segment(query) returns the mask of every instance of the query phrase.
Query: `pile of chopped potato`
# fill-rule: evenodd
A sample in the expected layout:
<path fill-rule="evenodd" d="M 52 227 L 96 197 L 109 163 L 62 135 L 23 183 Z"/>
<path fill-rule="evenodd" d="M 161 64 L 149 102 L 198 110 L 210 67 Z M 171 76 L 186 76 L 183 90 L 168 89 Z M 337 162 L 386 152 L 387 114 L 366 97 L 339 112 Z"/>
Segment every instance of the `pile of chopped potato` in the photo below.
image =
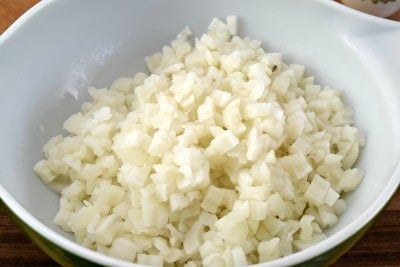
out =
<path fill-rule="evenodd" d="M 77 242 L 105 254 L 128 261 L 161 266 L 237 266 L 273 260 L 308 247 L 325 238 L 323 230 L 337 223 L 338 217 L 345 209 L 345 203 L 340 197 L 340 193 L 355 190 L 362 178 L 361 171 L 353 167 L 363 141 L 357 129 L 352 126 L 351 112 L 342 102 L 339 91 L 313 84 L 313 77 L 304 77 L 304 66 L 283 64 L 280 53 L 265 53 L 259 40 L 237 37 L 237 18 L 229 15 L 226 23 L 213 19 L 206 33 L 192 45 L 188 39 L 192 32 L 186 27 L 169 46 L 164 46 L 161 52 L 145 58 L 151 74 L 138 73 L 132 78 L 120 78 L 113 83 L 110 89 L 88 89 L 93 102 L 83 104 L 81 113 L 74 114 L 64 123 L 64 127 L 70 134 L 65 137 L 60 135 L 53 138 L 44 146 L 45 158 L 36 164 L 34 169 L 46 184 L 61 193 L 60 209 L 54 220 L 57 225 L 74 234 Z"/>

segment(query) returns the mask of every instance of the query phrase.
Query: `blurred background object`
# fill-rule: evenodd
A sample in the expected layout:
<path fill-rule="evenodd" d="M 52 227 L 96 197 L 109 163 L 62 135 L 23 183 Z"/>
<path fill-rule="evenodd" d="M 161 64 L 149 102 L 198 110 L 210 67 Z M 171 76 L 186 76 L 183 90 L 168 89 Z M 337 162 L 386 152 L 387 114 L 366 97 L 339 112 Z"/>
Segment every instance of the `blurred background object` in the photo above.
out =
<path fill-rule="evenodd" d="M 361 11 L 373 15 L 381 17 L 388 17 L 396 13 L 396 12 L 400 10 L 400 0 L 341 0 L 342 3 L 350 7 Z"/>

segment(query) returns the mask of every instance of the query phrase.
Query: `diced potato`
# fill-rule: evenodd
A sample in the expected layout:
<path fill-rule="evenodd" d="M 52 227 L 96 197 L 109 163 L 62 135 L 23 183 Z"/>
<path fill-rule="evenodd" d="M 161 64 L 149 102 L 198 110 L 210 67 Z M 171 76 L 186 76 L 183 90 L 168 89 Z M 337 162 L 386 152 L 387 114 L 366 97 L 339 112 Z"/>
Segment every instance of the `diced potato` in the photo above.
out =
<path fill-rule="evenodd" d="M 84 123 L 88 120 L 81 112 L 75 114 L 70 116 L 64 123 L 63 128 L 69 132 L 76 135 L 79 135 L 81 132 L 82 127 Z"/>
<path fill-rule="evenodd" d="M 78 211 L 73 213 L 71 217 L 69 222 L 69 226 L 71 230 L 78 234 L 82 234 L 86 232 L 90 233 L 90 232 L 94 231 L 92 230 L 97 224 L 100 219 L 100 215 L 98 210 L 92 206 L 86 206 L 88 207 L 83 207 Z"/>
<path fill-rule="evenodd" d="M 319 175 L 315 175 L 310 185 L 304 195 L 305 199 L 306 199 L 311 203 L 317 206 L 319 206 L 323 204 L 325 199 L 325 197 L 328 192 L 330 188 L 330 186 L 329 182 L 324 179 L 320 176 Z"/>
<path fill-rule="evenodd" d="M 127 238 L 121 237 L 114 240 L 108 252 L 109 255 L 126 261 L 132 261 L 136 258 L 137 248 L 133 241 Z"/>
<path fill-rule="evenodd" d="M 206 33 L 197 38 L 190 38 L 192 31 L 186 26 L 170 44 L 162 47 L 161 51 L 145 58 L 149 73 L 138 72 L 132 77 L 123 77 L 114 81 L 109 89 L 87 89 L 92 101 L 81 105 L 81 112 L 71 116 L 63 123 L 68 136 L 59 135 L 51 139 L 43 148 L 45 158 L 34 165 L 34 170 L 50 188 L 61 194 L 60 207 L 53 222 L 73 234 L 77 242 L 89 248 L 116 258 L 145 265 L 198 267 L 203 266 L 242 266 L 284 257 L 312 245 L 326 238 L 324 231 L 337 223 L 347 206 L 340 193 L 356 189 L 362 178 L 361 170 L 353 167 L 365 142 L 356 127 L 352 126 L 352 111 L 342 101 L 340 91 L 315 85 L 313 76 L 305 77 L 305 66 L 283 63 L 281 53 L 265 53 L 260 40 L 237 37 L 237 16 L 228 16 L 225 22 L 216 18 L 212 20 Z"/>
<path fill-rule="evenodd" d="M 260 242 L 257 249 L 259 256 L 259 262 L 263 262 L 278 258 L 280 257 L 280 250 L 279 245 L 280 239 L 276 237 L 277 238 L 272 238 L 271 240 Z"/>
<path fill-rule="evenodd" d="M 151 167 L 147 165 L 138 166 L 136 165 L 126 164 L 122 166 L 121 165 L 117 178 L 118 176 L 118 181 L 127 188 L 131 189 L 135 188 L 139 188 L 145 185 L 150 173 Z"/>
<path fill-rule="evenodd" d="M 170 198 L 170 202 L 169 202 L 172 213 L 173 212 L 180 210 L 188 206 L 190 202 L 189 201 L 185 196 L 183 193 L 173 193 Z"/>
<path fill-rule="evenodd" d="M 355 169 L 349 169 L 345 171 L 338 184 L 338 186 L 339 190 L 343 190 L 344 192 L 348 192 L 353 190 L 358 186 L 362 179 L 362 175 L 361 171 L 357 168 L 353 168 Z"/>
<path fill-rule="evenodd" d="M 336 201 L 339 197 L 340 196 L 336 191 L 331 188 L 329 188 L 327 194 L 325 196 L 324 202 L 330 206 L 333 206 Z"/>
<path fill-rule="evenodd" d="M 171 247 L 170 252 L 168 255 L 164 256 L 164 261 L 168 263 L 173 264 L 178 261 L 184 257 L 184 254 L 181 249 L 176 248 L 172 248 Z"/>
<path fill-rule="evenodd" d="M 237 21 L 237 16 L 233 16 L 231 15 L 227 17 L 227 21 L 228 31 L 229 31 L 231 35 L 236 35 L 237 33 L 238 22 Z"/>
<path fill-rule="evenodd" d="M 247 222 L 242 220 L 235 224 L 229 224 L 222 228 L 218 230 L 218 235 L 222 237 L 226 240 L 234 244 L 235 245 L 239 245 L 243 243 L 246 239 L 247 236 L 249 232 L 249 228 Z M 231 234 L 234 233 L 236 234 Z"/>
<path fill-rule="evenodd" d="M 282 157 L 280 160 L 280 164 L 287 170 L 293 173 L 297 179 L 301 179 L 306 178 L 308 174 L 312 171 L 312 167 L 309 163 L 303 153 L 296 153 L 289 156 Z"/>
<path fill-rule="evenodd" d="M 216 139 L 213 139 L 209 146 L 206 148 L 205 153 L 210 156 L 217 155 L 221 155 L 229 151 L 239 144 L 239 141 L 232 131 L 228 130 L 226 130 L 215 138 Z"/>
<path fill-rule="evenodd" d="M 355 162 L 358 157 L 359 151 L 359 147 L 358 143 L 354 142 L 349 149 L 345 155 L 343 160 L 342 161 L 343 168 L 346 169 L 351 168 Z"/>
<path fill-rule="evenodd" d="M 146 197 L 148 198 L 143 197 L 141 198 L 141 202 L 143 210 L 143 223 L 144 227 L 146 227 L 165 228 L 168 222 L 169 215 L 168 208 L 165 204 L 161 203 L 157 203 L 155 199 L 152 199 L 152 196 Z"/>
<path fill-rule="evenodd" d="M 224 191 L 214 186 L 210 186 L 208 189 L 207 193 L 202 202 L 201 205 L 202 208 L 210 212 L 215 214 L 217 211 L 219 206 L 222 202 L 224 197 Z"/>
<path fill-rule="evenodd" d="M 210 119 L 214 117 L 215 111 L 213 107 L 213 102 L 211 98 L 209 97 L 208 96 L 205 100 L 205 101 L 203 104 L 199 105 L 197 112 L 198 116 L 198 120 L 201 122 L 203 122 Z"/>
<path fill-rule="evenodd" d="M 35 164 L 35 165 L 33 169 L 39 175 L 43 181 L 44 182 L 47 184 L 54 180 L 58 175 L 54 172 L 51 169 L 49 165 L 50 164 L 48 160 L 42 160 Z"/>
<path fill-rule="evenodd" d="M 165 239 L 161 237 L 157 237 L 153 238 L 153 243 L 156 249 L 160 250 L 159 251 L 162 255 L 166 255 L 170 254 L 170 248 L 167 243 L 166 239 Z"/>
<path fill-rule="evenodd" d="M 293 73 L 291 72 L 286 71 L 281 73 L 273 80 L 271 87 L 271 89 L 279 95 L 284 95 L 287 91 L 289 87 L 291 76 L 289 76 Z"/>
<path fill-rule="evenodd" d="M 283 228 L 285 223 L 277 218 L 268 216 L 264 222 L 265 225 L 267 230 L 273 235 L 275 235 Z"/>
<path fill-rule="evenodd" d="M 324 227 L 329 226 L 333 226 L 338 223 L 338 219 L 336 215 L 333 210 L 333 208 L 325 204 L 318 207 L 318 211 L 320 216 L 320 219 Z"/>
<path fill-rule="evenodd" d="M 248 119 L 252 119 L 259 118 L 267 117 L 271 112 L 271 104 L 269 103 L 252 103 L 254 104 L 249 104 L 245 106 L 244 111 L 244 117 Z"/>
<path fill-rule="evenodd" d="M 79 177 L 84 180 L 92 180 L 98 177 L 102 174 L 102 171 L 100 167 L 93 164 L 87 163 L 89 164 L 85 164 L 82 168 Z"/>
<path fill-rule="evenodd" d="M 340 215 L 343 214 L 346 209 L 346 203 L 343 199 L 339 199 L 334 203 L 333 208 L 333 210 L 336 215 Z"/>
<path fill-rule="evenodd" d="M 238 50 L 236 50 L 231 53 L 227 55 L 222 55 L 220 59 L 221 63 L 221 67 L 227 72 L 225 73 L 231 73 L 240 69 L 241 65 L 241 58 L 240 51 Z"/>
<path fill-rule="evenodd" d="M 286 215 L 287 211 L 285 210 L 287 207 L 286 203 L 284 201 L 279 193 L 275 193 L 270 196 L 269 197 L 267 201 L 267 215 L 270 216 L 279 216 L 277 217 L 282 218 L 286 217 Z"/>
<path fill-rule="evenodd" d="M 232 96 L 229 92 L 227 92 L 220 90 L 213 90 L 210 95 L 213 100 L 214 104 L 219 107 L 225 108 L 231 100 Z"/>
<path fill-rule="evenodd" d="M 229 33 L 228 25 L 225 23 L 216 18 L 214 18 L 209 25 L 208 29 L 209 29 L 208 33 L 207 34 L 212 37 L 213 40 L 227 40 L 231 35 L 230 31 Z M 217 48 L 222 45 L 220 44 L 214 48 Z"/>
<path fill-rule="evenodd" d="M 137 262 L 138 264 L 142 264 L 150 266 L 161 267 L 163 266 L 163 257 L 160 255 L 153 255 L 141 254 L 137 254 Z"/>
<path fill-rule="evenodd" d="M 60 208 L 53 220 L 54 223 L 59 226 L 66 231 L 67 231 L 71 232 L 72 230 L 69 224 L 72 214 L 73 216 L 73 211 L 61 208 Z"/>
<path fill-rule="evenodd" d="M 186 234 L 186 236 L 183 242 L 183 247 L 186 254 L 190 255 L 194 254 L 198 250 L 202 243 L 202 239 L 201 236 L 203 234 L 202 225 L 199 223 L 195 223 Z"/>
<path fill-rule="evenodd" d="M 223 115 L 223 120 L 224 126 L 234 133 L 238 135 L 239 135 L 244 132 L 246 128 L 244 124 L 242 122 L 242 116 L 240 110 L 240 98 L 236 98 L 238 99 L 235 99 L 224 108 Z"/>
<path fill-rule="evenodd" d="M 105 214 L 109 213 L 109 209 L 113 207 L 119 203 L 123 198 L 125 194 L 125 190 L 118 186 L 114 185 L 112 185 L 108 182 L 101 182 L 99 186 L 94 190 L 92 194 L 93 196 L 93 205 L 103 212 Z"/>
<path fill-rule="evenodd" d="M 301 228 L 300 233 L 300 239 L 303 240 L 311 240 L 312 238 L 313 229 L 312 226 L 311 222 L 315 219 L 312 215 L 303 215 L 301 219 L 300 220 L 300 224 Z"/>
<path fill-rule="evenodd" d="M 319 242 L 327 238 L 326 237 L 324 234 L 313 234 L 312 239 L 309 241 L 298 239 L 299 240 L 294 240 L 293 243 L 294 247 L 298 250 L 302 250 L 307 248 L 318 243 Z"/>
<path fill-rule="evenodd" d="M 267 202 L 265 201 L 249 201 L 249 213 L 250 213 L 249 217 L 254 220 L 260 221 L 266 219 L 267 215 Z"/>
<path fill-rule="evenodd" d="M 249 161 L 255 161 L 263 150 L 264 149 L 264 145 L 263 141 L 266 142 L 261 137 L 258 132 L 258 131 L 254 126 L 250 131 L 248 135 L 247 144 L 247 151 L 246 156 Z"/>
<path fill-rule="evenodd" d="M 165 152 L 166 151 L 171 149 L 174 144 L 174 142 L 175 134 L 171 131 L 167 132 L 167 131 L 158 130 L 153 136 L 153 137 L 148 149 L 149 154 L 153 156 L 162 157 Z"/>
<path fill-rule="evenodd" d="M 243 266 L 247 265 L 247 262 L 246 257 L 244 253 L 242 248 L 240 247 L 235 247 L 232 249 L 233 265 L 234 266 L 236 267 Z"/>

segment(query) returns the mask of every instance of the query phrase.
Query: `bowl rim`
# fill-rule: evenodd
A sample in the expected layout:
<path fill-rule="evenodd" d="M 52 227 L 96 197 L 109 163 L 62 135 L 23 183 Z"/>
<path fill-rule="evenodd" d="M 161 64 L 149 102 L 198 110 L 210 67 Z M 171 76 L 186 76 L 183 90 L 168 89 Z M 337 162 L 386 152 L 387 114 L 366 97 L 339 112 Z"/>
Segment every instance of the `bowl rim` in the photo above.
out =
<path fill-rule="evenodd" d="M 335 239 L 329 237 L 315 245 L 308 248 L 285 257 L 268 262 L 256 264 L 251 266 L 283 266 L 299 264 L 317 256 L 339 245 L 368 224 L 385 206 L 393 196 L 400 186 L 400 162 L 396 167 L 387 184 L 369 207 L 358 217 L 335 234 Z M 55 243 L 62 248 L 76 255 L 93 262 L 105 265 L 122 266 L 141 266 L 140 264 L 132 263 L 114 258 L 89 249 L 57 233 L 42 223 L 32 215 L 6 191 L 0 183 L 0 198 L 3 202 L 17 217 L 28 225 L 36 232 L 51 242 Z M 366 23 L 374 23 L 389 27 L 398 27 L 400 30 L 400 22 L 374 16 L 345 6 L 334 1 L 317 0 L 312 1 L 328 6 L 337 12 L 343 13 L 349 16 L 355 16 L 366 21 Z M 35 15 L 46 10 L 51 5 L 65 0 L 42 0 L 31 8 L 20 17 L 5 31 L 0 36 L 0 46 L 15 33 L 25 24 L 29 22 Z"/>

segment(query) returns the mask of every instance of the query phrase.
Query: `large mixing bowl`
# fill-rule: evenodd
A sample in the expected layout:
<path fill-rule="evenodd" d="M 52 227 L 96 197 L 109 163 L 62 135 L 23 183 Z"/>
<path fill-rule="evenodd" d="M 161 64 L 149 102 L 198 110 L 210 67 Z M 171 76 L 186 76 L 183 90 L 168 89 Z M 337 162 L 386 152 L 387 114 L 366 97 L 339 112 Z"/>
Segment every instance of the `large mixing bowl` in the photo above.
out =
<path fill-rule="evenodd" d="M 56 0 L 41 2 L 24 15 L 0 37 L 0 197 L 16 220 L 36 243 L 63 265 L 83 265 L 88 263 L 118 266 L 131 264 L 94 252 L 75 243 L 70 235 L 53 224 L 52 220 L 59 207 L 59 196 L 50 190 L 35 174 L 32 169 L 33 165 L 42 158 L 42 147 L 49 138 L 61 132 L 63 120 L 78 110 L 81 103 L 87 99 L 86 86 L 107 87 L 116 78 L 128 76 L 145 69 L 143 57 L 159 50 L 163 45 L 169 43 L 185 25 L 190 25 L 196 34 L 203 33 L 213 17 L 223 18 L 231 14 L 239 15 L 240 23 L 240 35 L 254 37 L 263 41 L 265 50 L 283 52 L 285 62 L 295 62 L 306 65 L 307 73 L 317 76 L 317 83 L 343 89 L 346 103 L 353 107 L 356 124 L 365 134 L 367 141 L 357 165 L 365 172 L 365 177 L 357 190 L 345 196 L 348 207 L 336 226 L 327 231 L 328 238 L 316 245 L 294 254 L 262 265 L 267 266 L 326 264 L 337 258 L 357 240 L 388 202 L 400 184 L 400 74 L 400 24 L 347 9 L 332 1 L 320 0 L 241 1 L 237 0 L 199 1 L 176 0 L 162 1 L 152 0 L 142 1 L 120 0 Z"/>

